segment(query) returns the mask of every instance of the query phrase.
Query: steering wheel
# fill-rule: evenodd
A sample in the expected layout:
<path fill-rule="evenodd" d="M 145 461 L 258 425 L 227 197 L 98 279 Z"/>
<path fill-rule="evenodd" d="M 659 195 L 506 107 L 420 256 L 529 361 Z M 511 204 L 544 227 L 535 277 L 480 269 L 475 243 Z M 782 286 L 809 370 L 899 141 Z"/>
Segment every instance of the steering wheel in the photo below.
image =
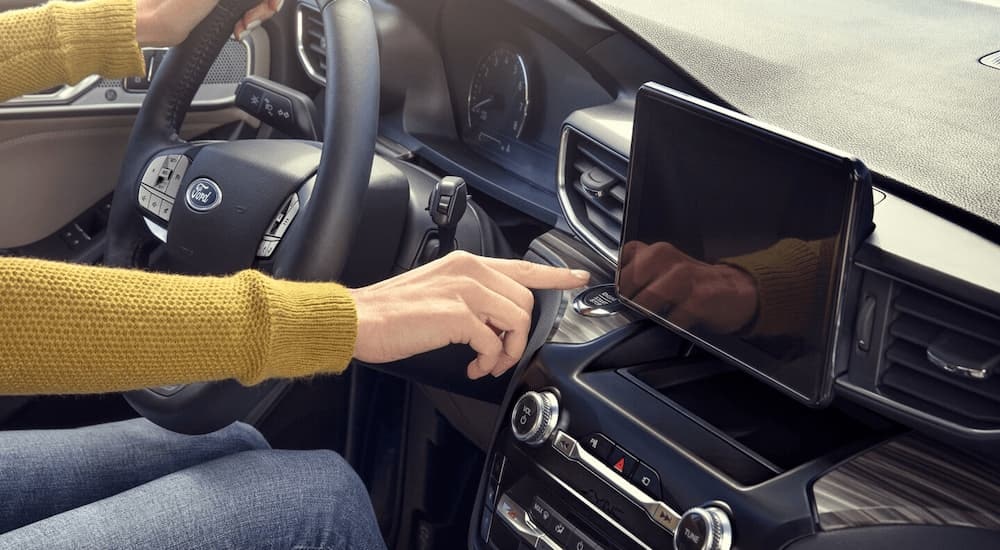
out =
<path fill-rule="evenodd" d="M 374 155 L 379 97 L 379 66 L 377 37 L 372 11 L 366 0 L 320 0 L 326 41 L 328 75 L 323 143 L 283 140 L 189 143 L 179 138 L 179 131 L 196 92 L 240 17 L 260 0 L 223 0 L 183 43 L 171 49 L 156 75 L 133 128 L 111 208 L 105 264 L 126 267 L 141 266 L 155 234 L 165 242 L 166 262 L 172 272 L 191 274 L 228 274 L 253 266 L 282 278 L 307 281 L 336 280 L 345 266 L 369 182 Z M 234 380 L 142 390 L 125 394 L 134 410 L 165 428 L 184 433 L 203 433 L 220 428 L 246 415 L 265 397 L 281 389 L 283 382 L 271 381 L 248 389 Z M 206 333 L 205 346 L 211 346 L 211 335 Z"/>

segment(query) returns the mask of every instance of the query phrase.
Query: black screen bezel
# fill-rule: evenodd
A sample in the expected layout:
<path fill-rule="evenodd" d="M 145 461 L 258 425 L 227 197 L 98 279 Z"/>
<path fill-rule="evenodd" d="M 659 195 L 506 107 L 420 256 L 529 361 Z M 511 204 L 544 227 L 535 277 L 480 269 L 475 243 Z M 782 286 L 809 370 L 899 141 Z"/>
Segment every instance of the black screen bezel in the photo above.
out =
<path fill-rule="evenodd" d="M 843 167 L 845 188 L 848 193 L 842 226 L 843 230 L 834 259 L 832 308 L 826 321 L 828 335 L 825 362 L 821 367 L 816 393 L 808 395 L 765 373 L 716 344 L 675 325 L 619 294 L 621 301 L 634 310 L 703 347 L 712 353 L 750 373 L 794 398 L 810 406 L 824 406 L 831 400 L 837 360 L 838 343 L 848 271 L 848 260 L 855 246 L 856 221 L 859 208 L 858 193 L 863 183 L 871 184 L 867 171 L 859 160 L 849 155 L 755 120 L 734 111 L 709 103 L 659 84 L 648 83 L 641 87 L 637 95 L 623 221 L 622 236 L 619 249 L 627 242 L 630 228 L 635 223 L 630 216 L 630 198 L 637 194 L 632 186 L 641 185 L 644 179 L 645 162 L 636 161 L 644 158 L 650 144 L 647 134 L 647 109 L 664 108 L 680 108 L 710 119 L 714 123 L 739 132 L 752 132 L 761 140 L 775 144 L 776 148 L 795 148 L 799 154 L 819 155 L 825 161 Z M 620 263 L 616 266 L 615 285 L 619 288 Z"/>

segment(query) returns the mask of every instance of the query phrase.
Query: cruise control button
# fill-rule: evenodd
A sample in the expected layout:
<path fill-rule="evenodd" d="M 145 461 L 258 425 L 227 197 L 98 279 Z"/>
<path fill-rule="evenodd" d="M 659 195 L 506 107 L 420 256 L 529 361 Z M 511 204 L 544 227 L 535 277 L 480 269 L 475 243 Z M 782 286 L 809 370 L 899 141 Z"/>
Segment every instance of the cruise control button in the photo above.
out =
<path fill-rule="evenodd" d="M 149 212 L 158 213 L 161 205 L 162 198 L 155 193 L 150 196 L 148 207 Z"/>
<path fill-rule="evenodd" d="M 582 442 L 586 450 L 602 461 L 606 460 L 611 453 L 615 446 L 609 439 L 602 434 L 596 433 L 585 438 Z"/>
<path fill-rule="evenodd" d="M 656 471 L 644 463 L 640 463 L 631 477 L 631 482 L 648 495 L 658 500 L 661 498 L 661 489 L 659 476 Z"/>
<path fill-rule="evenodd" d="M 141 207 L 148 209 L 149 207 L 149 202 L 152 195 L 150 190 L 144 186 L 140 186 L 138 193 L 138 202 Z"/>
<path fill-rule="evenodd" d="M 157 213 L 159 217 L 165 221 L 169 221 L 172 213 L 173 201 L 168 199 L 163 199 L 161 203 L 160 207 Z"/>
<path fill-rule="evenodd" d="M 605 463 L 618 473 L 627 478 L 631 476 L 637 465 L 638 461 L 631 455 L 619 447 L 615 446 Z"/>

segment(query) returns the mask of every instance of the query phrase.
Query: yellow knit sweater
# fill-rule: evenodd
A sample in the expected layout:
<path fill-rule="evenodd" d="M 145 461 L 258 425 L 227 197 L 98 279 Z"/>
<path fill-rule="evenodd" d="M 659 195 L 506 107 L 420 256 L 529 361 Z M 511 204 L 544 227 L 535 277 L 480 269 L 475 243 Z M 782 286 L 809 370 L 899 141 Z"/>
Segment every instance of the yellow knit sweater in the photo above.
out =
<path fill-rule="evenodd" d="M 234 378 L 249 385 L 271 377 L 293 377 L 344 370 L 352 357 L 356 332 L 356 311 L 348 290 L 334 283 L 302 283 L 274 280 L 251 270 L 229 277 L 191 277 L 0 257 L 0 394 L 55 394 L 119 391 L 159 385 Z M 135 6 L 133 0 L 97 0 L 81 3 L 54 2 L 41 7 L 0 14 L 0 100 L 59 84 L 77 81 L 90 74 L 117 77 L 142 73 L 143 61 L 135 36 Z"/>
<path fill-rule="evenodd" d="M 73 84 L 92 74 L 98 74 L 110 78 L 118 78 L 143 73 L 144 62 L 136 37 L 135 25 L 136 11 L 134 0 L 96 0 L 85 2 L 52 2 L 39 7 L 0 13 L 0 101 L 26 93 L 36 92 L 60 84 Z"/>

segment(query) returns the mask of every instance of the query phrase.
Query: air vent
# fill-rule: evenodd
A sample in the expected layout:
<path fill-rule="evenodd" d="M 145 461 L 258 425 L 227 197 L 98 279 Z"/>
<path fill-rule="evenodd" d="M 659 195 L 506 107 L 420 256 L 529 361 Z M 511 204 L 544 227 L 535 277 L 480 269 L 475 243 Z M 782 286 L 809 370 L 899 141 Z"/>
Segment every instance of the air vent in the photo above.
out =
<path fill-rule="evenodd" d="M 628 162 L 626 158 L 614 152 L 596 140 L 579 132 L 571 127 L 565 127 L 563 134 L 560 156 L 559 193 L 560 202 L 570 224 L 577 233 L 595 249 L 610 260 L 616 261 L 622 232 Z"/>
<path fill-rule="evenodd" d="M 297 8 L 297 51 L 300 61 L 310 78 L 319 83 L 325 85 L 327 69 L 326 60 L 326 46 L 324 28 L 321 14 L 315 7 L 305 4 L 299 4 Z"/>
<path fill-rule="evenodd" d="M 878 391 L 887 397 L 937 417 L 971 429 L 1000 429 L 1000 319 L 912 287 L 901 285 L 901 290 L 893 299 L 888 344 L 884 349 L 884 365 Z"/>

